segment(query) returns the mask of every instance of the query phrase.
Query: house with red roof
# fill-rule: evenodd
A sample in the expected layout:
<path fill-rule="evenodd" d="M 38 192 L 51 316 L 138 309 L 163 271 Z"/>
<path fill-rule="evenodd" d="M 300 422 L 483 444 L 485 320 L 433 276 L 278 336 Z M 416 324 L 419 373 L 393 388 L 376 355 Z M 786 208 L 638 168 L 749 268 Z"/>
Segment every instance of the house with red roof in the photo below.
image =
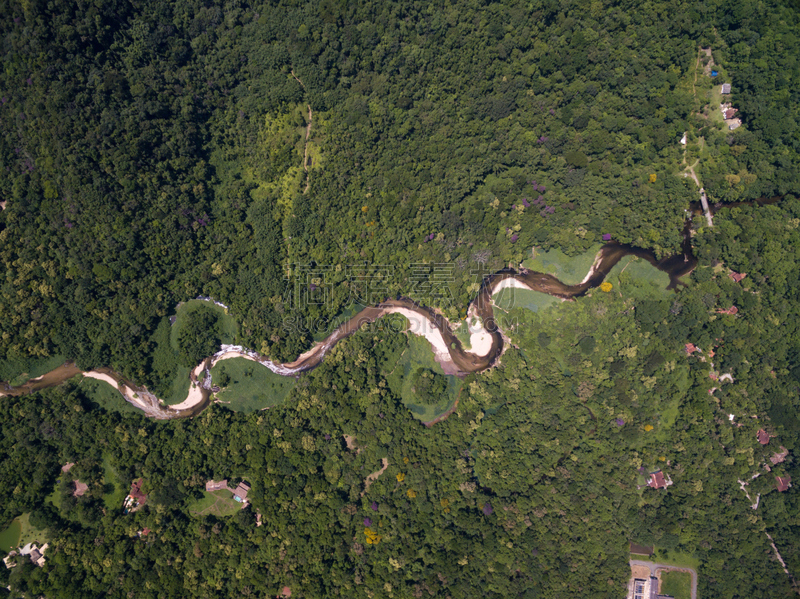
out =
<path fill-rule="evenodd" d="M 769 444 L 770 437 L 769 435 L 764 429 L 760 429 L 757 433 L 757 438 L 759 442 L 761 445 L 765 445 Z"/>
<path fill-rule="evenodd" d="M 665 478 L 661 470 L 651 473 L 650 478 L 648 484 L 651 488 L 660 489 L 666 488 L 670 483 L 671 481 L 668 482 Z"/>
<path fill-rule="evenodd" d="M 783 492 L 787 490 L 791 487 L 791 477 L 787 475 L 783 477 L 777 476 L 776 477 L 777 484 L 777 488 L 779 492 Z"/>
<path fill-rule="evenodd" d="M 747 273 L 737 273 L 734 271 L 729 272 L 729 276 L 733 281 L 737 283 L 743 280 L 747 275 Z"/>

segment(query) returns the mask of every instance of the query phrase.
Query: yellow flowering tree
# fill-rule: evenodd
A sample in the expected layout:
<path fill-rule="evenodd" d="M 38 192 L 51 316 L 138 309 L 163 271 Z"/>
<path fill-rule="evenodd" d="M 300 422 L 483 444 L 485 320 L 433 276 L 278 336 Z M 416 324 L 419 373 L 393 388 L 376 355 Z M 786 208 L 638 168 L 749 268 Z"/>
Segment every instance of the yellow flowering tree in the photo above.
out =
<path fill-rule="evenodd" d="M 610 282 L 604 281 L 600 286 L 601 291 L 606 292 L 610 292 L 613 287 L 613 286 Z"/>
<path fill-rule="evenodd" d="M 383 536 L 379 535 L 374 531 L 369 528 L 365 528 L 364 532 L 366 539 L 366 543 L 370 545 L 375 545 L 379 543 L 382 537 Z"/>

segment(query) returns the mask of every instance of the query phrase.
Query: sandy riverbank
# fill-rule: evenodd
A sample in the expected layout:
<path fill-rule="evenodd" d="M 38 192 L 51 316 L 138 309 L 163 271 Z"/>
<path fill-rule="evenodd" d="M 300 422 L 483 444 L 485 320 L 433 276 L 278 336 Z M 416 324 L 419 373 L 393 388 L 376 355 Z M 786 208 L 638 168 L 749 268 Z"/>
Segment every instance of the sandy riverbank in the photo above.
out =
<path fill-rule="evenodd" d="M 494 286 L 492 290 L 492 296 L 497 294 L 504 289 L 509 288 L 515 288 L 528 290 L 533 292 L 533 289 L 525 283 L 514 278 L 505 278 Z"/>
<path fill-rule="evenodd" d="M 397 313 L 403 316 L 409 320 L 409 332 L 424 337 L 431 345 L 437 360 L 450 362 L 452 361 L 449 350 L 440 330 L 429 320 L 418 313 L 406 308 L 394 307 L 390 307 L 385 310 L 385 314 Z"/>
<path fill-rule="evenodd" d="M 122 393 L 128 401 L 148 413 L 150 410 L 150 406 L 138 396 L 138 395 L 133 389 L 126 385 L 120 385 L 120 383 L 108 374 L 96 371 L 88 371 L 82 373 L 84 377 L 91 378 L 103 381 L 107 383 Z"/>

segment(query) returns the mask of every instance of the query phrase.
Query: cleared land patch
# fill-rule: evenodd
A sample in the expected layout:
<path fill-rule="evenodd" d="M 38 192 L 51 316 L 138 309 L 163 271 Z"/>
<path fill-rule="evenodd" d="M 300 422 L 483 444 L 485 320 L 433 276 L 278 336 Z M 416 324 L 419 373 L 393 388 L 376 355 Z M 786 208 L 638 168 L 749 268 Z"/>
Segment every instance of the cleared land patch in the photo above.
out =
<path fill-rule="evenodd" d="M 414 373 L 421 368 L 426 368 L 439 374 L 445 374 L 441 367 L 435 360 L 429 343 L 426 339 L 409 333 L 408 338 L 408 348 L 398 360 L 391 375 L 387 377 L 389 385 L 393 392 L 400 395 L 402 402 L 412 413 L 414 417 L 423 422 L 429 422 L 448 410 L 455 401 L 463 381 L 454 375 L 447 375 L 448 383 L 447 388 L 440 401 L 432 405 L 424 405 L 415 394 L 413 390 Z"/>
<path fill-rule="evenodd" d="M 221 387 L 221 391 L 216 394 L 217 399 L 233 411 L 252 412 L 281 404 L 295 385 L 295 379 L 276 374 L 254 362 L 243 358 L 232 358 L 217 363 L 211 370 L 213 384 Z"/>
<path fill-rule="evenodd" d="M 660 594 L 672 596 L 676 599 L 691 599 L 691 582 L 692 578 L 690 572 L 670 571 L 661 573 L 661 579 Z"/>
<path fill-rule="evenodd" d="M 224 489 L 223 490 L 208 492 L 203 490 L 203 497 L 197 500 L 189 506 L 189 513 L 195 516 L 204 516 L 213 515 L 219 517 L 230 516 L 235 514 L 242 508 L 242 504 L 238 503 L 234 500 L 231 492 Z"/>
<path fill-rule="evenodd" d="M 105 381 L 85 377 L 80 381 L 80 386 L 86 396 L 92 403 L 105 410 L 141 414 L 141 410 L 126 401 L 121 392 Z"/>

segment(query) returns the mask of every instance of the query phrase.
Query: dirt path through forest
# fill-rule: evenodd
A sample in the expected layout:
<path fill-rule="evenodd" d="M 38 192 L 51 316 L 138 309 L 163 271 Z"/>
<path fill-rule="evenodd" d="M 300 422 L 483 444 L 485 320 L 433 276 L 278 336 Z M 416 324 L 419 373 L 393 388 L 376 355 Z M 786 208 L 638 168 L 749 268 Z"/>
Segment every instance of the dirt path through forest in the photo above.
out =
<path fill-rule="evenodd" d="M 379 470 L 368 475 L 364 481 L 365 489 L 361 492 L 360 497 L 364 496 L 374 481 L 387 470 L 389 466 L 389 462 L 387 458 L 381 458 L 382 464 L 382 468 Z"/>

